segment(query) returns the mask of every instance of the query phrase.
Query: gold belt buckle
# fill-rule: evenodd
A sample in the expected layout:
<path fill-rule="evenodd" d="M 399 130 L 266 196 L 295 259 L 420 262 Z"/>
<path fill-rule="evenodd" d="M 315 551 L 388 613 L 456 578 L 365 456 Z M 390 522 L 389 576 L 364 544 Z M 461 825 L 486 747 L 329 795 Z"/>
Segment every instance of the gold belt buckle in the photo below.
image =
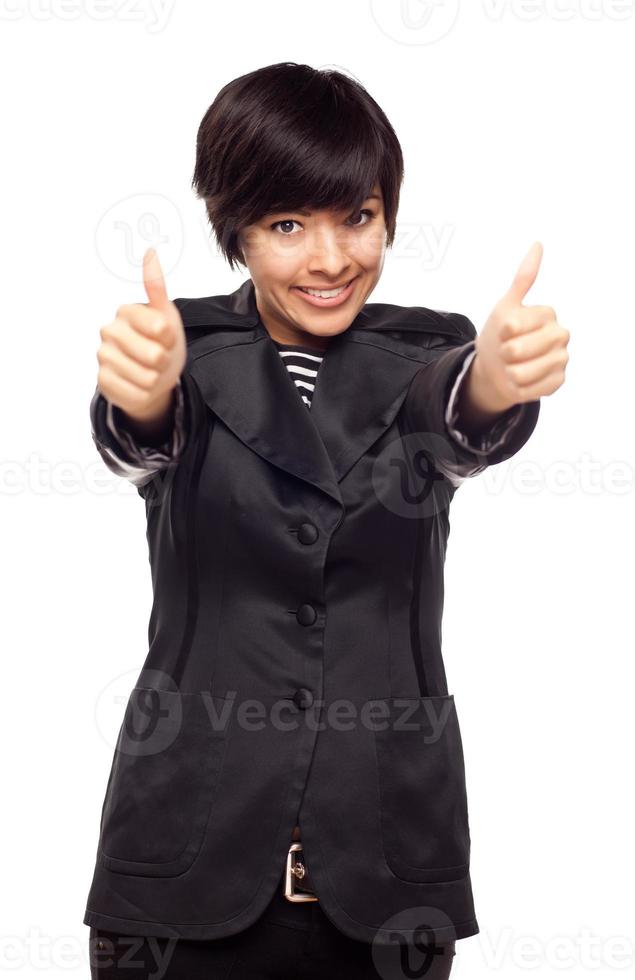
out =
<path fill-rule="evenodd" d="M 298 891 L 297 884 L 309 874 L 302 860 L 303 846 L 301 842 L 293 842 L 290 846 L 287 856 L 286 862 L 284 896 L 290 901 L 297 902 L 318 901 L 318 897 L 312 890 Z"/>

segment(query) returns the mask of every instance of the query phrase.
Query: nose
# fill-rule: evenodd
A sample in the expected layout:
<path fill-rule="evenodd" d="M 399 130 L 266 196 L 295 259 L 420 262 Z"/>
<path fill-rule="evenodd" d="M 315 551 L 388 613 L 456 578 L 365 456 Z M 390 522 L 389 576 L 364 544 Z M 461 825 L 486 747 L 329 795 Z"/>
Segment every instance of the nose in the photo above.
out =
<path fill-rule="evenodd" d="M 352 263 L 345 250 L 345 242 L 338 237 L 338 228 L 322 228 L 313 232 L 307 244 L 307 269 L 310 275 L 317 278 L 321 275 L 334 281 L 340 281 L 351 268 Z"/>

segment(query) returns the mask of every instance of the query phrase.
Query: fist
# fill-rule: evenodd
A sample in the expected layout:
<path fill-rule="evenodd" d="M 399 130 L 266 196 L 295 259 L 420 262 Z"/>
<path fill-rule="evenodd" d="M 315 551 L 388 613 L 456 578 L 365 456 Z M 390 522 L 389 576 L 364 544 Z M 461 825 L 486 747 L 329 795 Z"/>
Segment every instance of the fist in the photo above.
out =
<path fill-rule="evenodd" d="M 151 420 L 161 414 L 170 401 L 172 392 L 184 368 L 187 351 L 184 327 L 178 308 L 168 298 L 163 275 L 156 251 L 148 248 L 143 257 L 143 280 L 148 302 L 120 306 L 113 321 L 100 329 L 101 343 L 97 353 L 99 368 L 97 385 L 103 396 L 132 418 L 141 421 Z"/>
<path fill-rule="evenodd" d="M 532 246 L 520 265 L 511 286 L 493 309 L 483 329 L 476 339 L 477 354 L 474 360 L 475 384 L 479 392 L 478 401 L 482 409 L 492 412 L 502 412 L 516 404 L 536 400 L 542 396 L 551 394 L 563 384 L 568 360 L 567 346 L 570 336 L 569 331 L 559 324 L 554 309 L 549 306 L 525 306 L 522 302 L 536 278 L 542 258 L 542 245 L 537 241 Z"/>

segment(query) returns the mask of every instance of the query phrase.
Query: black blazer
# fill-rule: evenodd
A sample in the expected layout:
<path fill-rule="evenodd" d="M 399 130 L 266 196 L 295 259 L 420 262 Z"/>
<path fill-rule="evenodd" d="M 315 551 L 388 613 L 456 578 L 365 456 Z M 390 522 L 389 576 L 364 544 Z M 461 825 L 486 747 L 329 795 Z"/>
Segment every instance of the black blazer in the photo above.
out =
<path fill-rule="evenodd" d="M 454 697 L 447 690 L 441 647 L 443 579 L 450 502 L 461 481 L 515 454 L 526 442 L 538 421 L 539 400 L 509 410 L 517 422 L 501 444 L 486 454 L 462 445 L 448 433 L 443 416 L 451 387 L 477 333 L 467 316 L 379 303 L 366 304 L 346 331 L 330 340 L 308 411 L 257 312 L 251 278 L 229 295 L 175 300 L 186 327 L 188 355 L 181 382 L 185 400 L 186 442 L 176 458 L 136 488 L 145 502 L 153 594 L 147 656 L 126 707 L 103 804 L 94 874 L 83 921 L 88 925 L 134 934 L 206 939 L 242 932 L 259 917 L 278 888 L 294 825 L 300 823 L 307 862 L 322 908 L 340 930 L 354 939 L 390 943 L 390 925 L 415 941 L 423 920 L 439 942 L 477 934 L 469 869 L 470 843 L 463 751 Z M 97 390 L 90 405 L 93 437 L 105 463 L 122 476 L 108 449 L 122 453 L 106 425 L 106 401 Z"/>

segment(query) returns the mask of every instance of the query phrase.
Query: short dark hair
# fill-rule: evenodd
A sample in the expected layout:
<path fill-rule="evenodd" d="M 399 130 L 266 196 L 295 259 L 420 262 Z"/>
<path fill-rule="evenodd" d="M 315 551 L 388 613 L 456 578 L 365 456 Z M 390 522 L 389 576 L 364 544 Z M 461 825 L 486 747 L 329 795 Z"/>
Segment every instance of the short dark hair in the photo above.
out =
<path fill-rule="evenodd" d="M 246 265 L 238 240 L 238 231 L 269 213 L 304 208 L 358 209 L 378 182 L 382 192 L 388 247 L 393 243 L 404 166 L 400 143 L 384 112 L 359 82 L 334 69 L 316 69 L 304 64 L 282 62 L 260 68 L 232 80 L 221 89 L 201 121 L 197 134 L 196 161 L 192 184 L 198 198 L 205 200 L 208 217 L 219 247 L 233 271 L 235 262 Z"/>

